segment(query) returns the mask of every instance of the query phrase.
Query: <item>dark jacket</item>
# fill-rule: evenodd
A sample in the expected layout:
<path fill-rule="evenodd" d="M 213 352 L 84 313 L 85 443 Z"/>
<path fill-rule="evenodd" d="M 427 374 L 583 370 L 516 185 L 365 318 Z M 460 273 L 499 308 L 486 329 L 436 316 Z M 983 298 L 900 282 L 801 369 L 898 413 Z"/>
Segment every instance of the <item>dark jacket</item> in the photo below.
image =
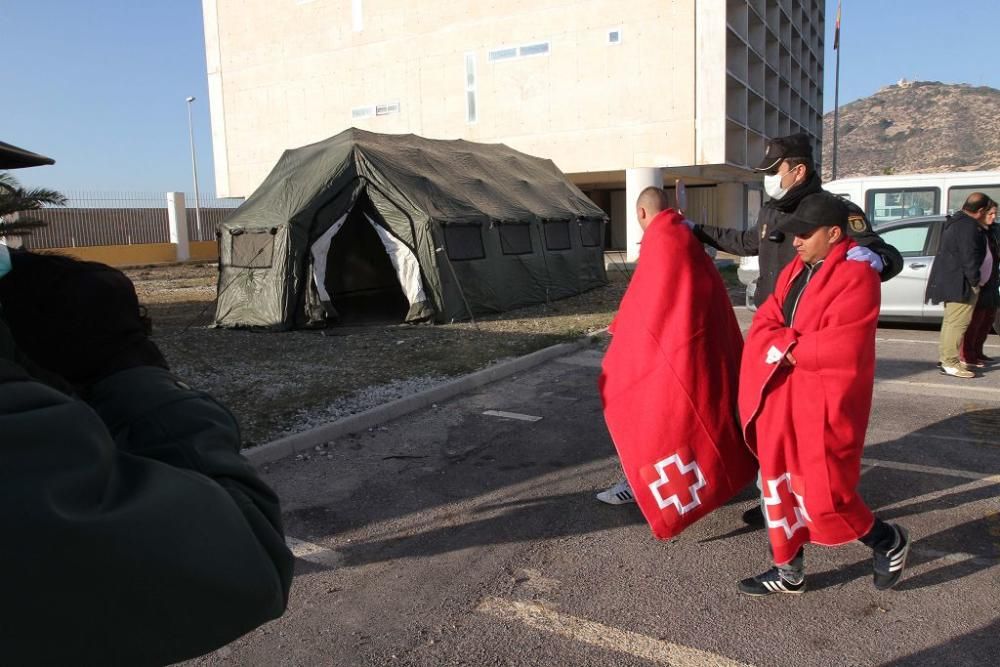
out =
<path fill-rule="evenodd" d="M 754 300 L 759 307 L 773 291 L 779 272 L 797 256 L 790 235 L 782 235 L 780 241 L 771 240 L 771 235 L 784 220 L 793 213 L 802 197 L 822 190 L 819 178 L 815 177 L 790 191 L 780 200 L 770 200 L 762 206 L 757 225 L 744 231 L 696 224 L 693 231 L 699 240 L 720 250 L 739 256 L 759 255 L 759 273 Z M 879 254 L 884 264 L 881 276 L 883 282 L 897 275 L 903 268 L 903 259 L 894 247 L 887 244 L 874 232 L 860 208 L 848 201 L 852 216 L 846 232 L 855 242 Z"/>
<path fill-rule="evenodd" d="M 972 288 L 979 285 L 981 266 L 985 256 L 987 244 L 985 229 L 974 219 L 963 211 L 959 211 L 946 220 L 939 249 L 929 275 L 925 299 L 935 304 L 945 302 L 962 302 L 970 300 Z"/>
<path fill-rule="evenodd" d="M 977 302 L 977 307 L 994 309 L 1000 307 L 1000 239 L 998 235 L 999 231 L 995 223 L 987 231 L 986 237 L 993 259 L 991 276 L 985 285 L 981 288 Z"/>
<path fill-rule="evenodd" d="M 0 616 L 0 655 L 5 665 L 158 665 L 176 662 L 214 650 L 263 623 L 283 614 L 292 578 L 292 556 L 284 543 L 278 499 L 239 453 L 239 433 L 231 413 L 204 393 L 193 391 L 163 368 L 139 367 L 115 373 L 91 386 L 86 403 L 38 382 L 12 361 L 9 334 L 0 333 L 0 404 L 0 519 L 8 538 L 0 552 L 0 569 L 4 574 L 4 604 Z"/>

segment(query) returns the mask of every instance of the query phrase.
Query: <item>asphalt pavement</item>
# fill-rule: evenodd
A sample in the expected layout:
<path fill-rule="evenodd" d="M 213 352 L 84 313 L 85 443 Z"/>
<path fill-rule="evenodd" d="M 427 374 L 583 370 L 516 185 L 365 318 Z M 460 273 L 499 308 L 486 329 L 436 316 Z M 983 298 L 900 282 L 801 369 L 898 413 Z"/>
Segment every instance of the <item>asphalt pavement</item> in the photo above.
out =
<path fill-rule="evenodd" d="M 871 584 L 870 551 L 860 545 L 806 548 L 808 591 L 800 596 L 740 597 L 735 582 L 768 567 L 766 534 L 742 525 L 739 515 L 755 502 L 752 488 L 670 542 L 655 541 L 635 505 L 612 507 L 597 502 L 593 495 L 621 477 L 602 418 L 596 384 L 602 350 L 596 345 L 385 424 L 265 466 L 265 476 L 284 500 L 286 528 L 299 559 L 289 609 L 285 616 L 193 664 L 286 665 L 575 665 L 754 665 L 758 666 L 905 665 L 996 665 L 1000 651 L 1000 366 L 971 381 L 941 376 L 935 368 L 937 331 L 879 328 L 877 384 L 860 488 L 877 515 L 908 527 L 914 542 L 905 576 L 895 590 L 879 592 Z M 986 353 L 1000 358 L 1000 341 L 992 335 Z M 736 309 L 743 324 L 752 314 Z"/>

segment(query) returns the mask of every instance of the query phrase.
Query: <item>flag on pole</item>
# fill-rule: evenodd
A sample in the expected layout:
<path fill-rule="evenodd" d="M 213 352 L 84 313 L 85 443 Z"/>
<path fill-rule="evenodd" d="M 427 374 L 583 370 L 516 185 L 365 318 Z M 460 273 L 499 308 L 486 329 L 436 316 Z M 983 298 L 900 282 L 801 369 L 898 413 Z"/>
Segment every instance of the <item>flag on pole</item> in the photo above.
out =
<path fill-rule="evenodd" d="M 840 32 L 841 22 L 841 4 L 840 0 L 838 0 L 838 4 L 837 9 L 835 25 L 835 32 L 833 48 L 835 50 L 839 49 Z"/>

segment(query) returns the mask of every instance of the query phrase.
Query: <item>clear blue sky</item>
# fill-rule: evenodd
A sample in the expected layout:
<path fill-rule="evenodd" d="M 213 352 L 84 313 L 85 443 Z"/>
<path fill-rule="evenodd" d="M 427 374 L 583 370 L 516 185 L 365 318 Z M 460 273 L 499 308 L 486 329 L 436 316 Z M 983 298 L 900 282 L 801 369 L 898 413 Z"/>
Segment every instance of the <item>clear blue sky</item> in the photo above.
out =
<path fill-rule="evenodd" d="M 143 191 L 192 190 L 185 96 L 195 95 L 194 120 L 201 191 L 214 191 L 201 4 L 200 0 L 0 0 L 4 63 L 1 140 L 56 158 L 56 166 L 17 171 L 24 184 L 49 186 L 69 192 L 85 190 Z M 841 42 L 841 105 L 867 95 L 902 78 L 1000 87 L 1000 49 L 995 36 L 1000 25 L 1000 2 L 989 0 L 844 0 Z M 835 55 L 832 50 L 836 0 L 827 0 L 825 110 L 833 108 Z"/>

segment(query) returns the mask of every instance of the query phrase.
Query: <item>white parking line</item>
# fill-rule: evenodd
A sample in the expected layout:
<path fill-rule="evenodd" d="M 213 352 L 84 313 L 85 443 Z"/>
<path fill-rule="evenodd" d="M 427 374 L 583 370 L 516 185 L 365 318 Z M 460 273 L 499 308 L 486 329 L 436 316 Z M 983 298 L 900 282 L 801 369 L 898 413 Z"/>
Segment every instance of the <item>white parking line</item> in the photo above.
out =
<path fill-rule="evenodd" d="M 899 343 L 923 344 L 934 345 L 936 346 L 940 343 L 937 337 L 930 339 L 916 339 L 894 338 L 890 338 L 876 337 L 876 342 Z M 1000 349 L 1000 344 L 995 344 L 989 343 L 984 345 L 984 347 L 998 349 Z"/>
<path fill-rule="evenodd" d="M 985 387 L 966 384 L 959 384 L 958 381 L 951 383 L 940 383 L 898 380 L 875 380 L 875 388 L 891 392 L 912 393 L 918 390 L 922 393 L 926 393 L 926 390 L 933 390 L 954 397 L 962 394 L 969 395 L 974 395 L 985 398 L 1000 400 L 1000 388 Z M 976 382 L 973 380 L 962 380 L 961 382 Z"/>
<path fill-rule="evenodd" d="M 629 655 L 661 665 L 692 667 L 750 667 L 745 663 L 737 662 L 716 654 L 675 644 L 637 633 L 612 627 L 554 611 L 538 604 L 491 597 L 483 600 L 477 608 L 478 612 L 509 621 L 516 620 L 532 628 L 569 638 L 587 644 Z"/>
<path fill-rule="evenodd" d="M 996 440 L 989 440 L 956 436 L 951 436 L 938 434 L 914 432 L 898 432 L 897 438 L 909 438 L 922 439 L 941 440 L 949 442 L 996 447 L 1000 445 Z M 879 433 L 883 435 L 887 432 L 880 429 Z"/>
<path fill-rule="evenodd" d="M 962 552 L 946 552 L 934 549 L 920 547 L 919 545 L 915 545 L 913 549 L 914 552 L 932 560 L 931 562 L 944 561 L 943 567 L 948 565 L 966 562 L 970 562 L 977 565 L 992 566 L 996 564 L 996 559 L 988 558 Z M 941 569 L 936 567 L 931 570 Z"/>
<path fill-rule="evenodd" d="M 543 417 L 524 414 L 502 411 L 488 410 L 481 413 L 484 415 L 530 422 L 535 422 L 540 421 Z"/>

